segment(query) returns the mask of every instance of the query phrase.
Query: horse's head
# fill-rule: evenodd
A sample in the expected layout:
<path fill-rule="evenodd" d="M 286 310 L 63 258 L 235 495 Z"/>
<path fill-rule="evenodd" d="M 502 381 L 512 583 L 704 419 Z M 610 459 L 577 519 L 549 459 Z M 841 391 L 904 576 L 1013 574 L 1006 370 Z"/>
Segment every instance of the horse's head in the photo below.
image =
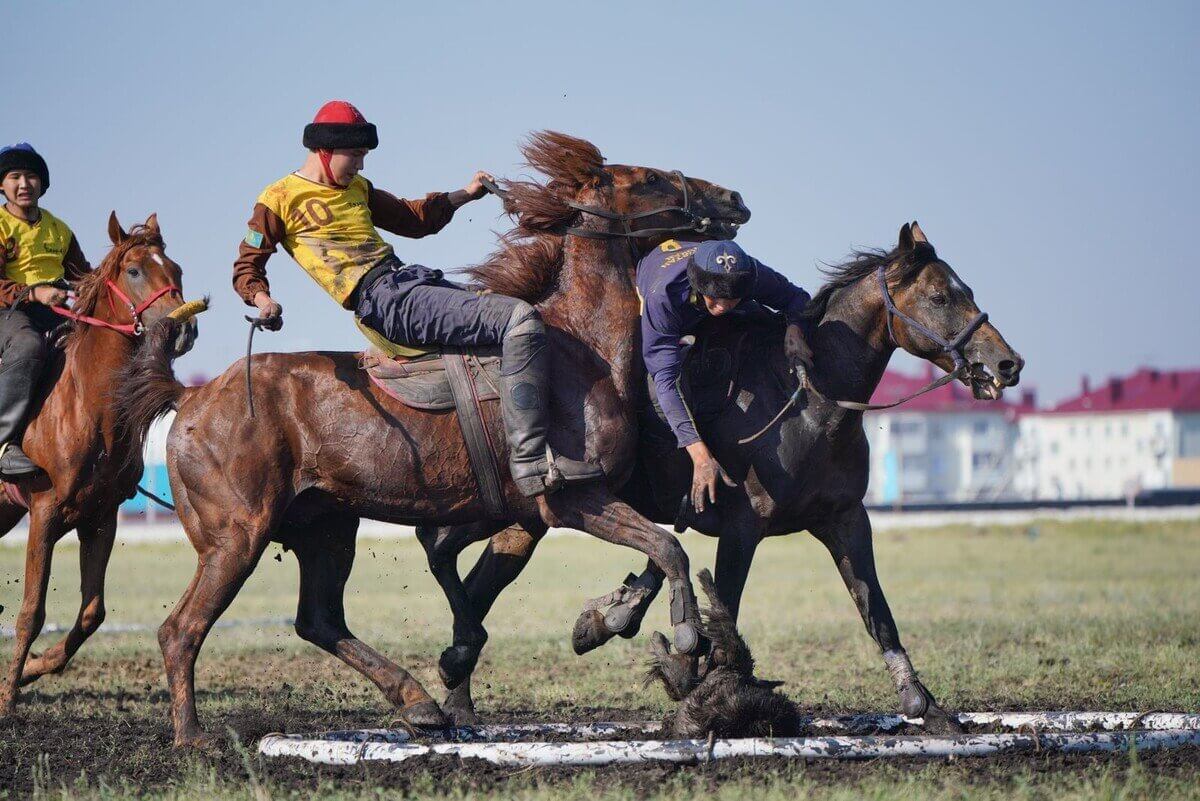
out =
<path fill-rule="evenodd" d="M 671 237 L 733 239 L 739 226 L 750 219 L 750 212 L 738 193 L 702 179 L 685 177 L 681 172 L 640 166 L 606 164 L 599 150 L 587 141 L 556 132 L 544 131 L 533 135 L 522 150 L 528 164 L 550 177 L 545 187 L 523 182 L 510 183 L 509 208 L 516 211 L 525 229 L 561 233 L 565 231 L 602 238 L 631 238 L 647 250 Z"/>
<path fill-rule="evenodd" d="M 888 313 L 894 344 L 919 357 L 929 360 L 948 372 L 964 366 L 959 379 L 971 389 L 977 399 L 995 400 L 1001 396 L 1003 389 L 1018 384 L 1024 360 L 1007 342 L 976 305 L 973 292 L 946 262 L 939 258 L 916 221 L 901 228 L 892 268 L 887 270 L 887 288 L 897 313 Z"/>
<path fill-rule="evenodd" d="M 114 323 L 133 325 L 136 331 L 144 330 L 183 305 L 182 269 L 167 254 L 156 214 L 151 214 L 143 225 L 136 225 L 129 231 L 124 230 L 113 211 L 109 219 L 108 232 L 114 248 L 100 269 L 95 292 L 101 294 L 108 293 L 108 302 L 96 304 L 96 295 L 86 300 L 81 292 L 80 304 L 91 304 L 98 313 L 109 312 L 115 316 Z M 178 357 L 190 351 L 198 334 L 198 327 L 194 316 L 180 326 L 172 348 L 172 355 Z"/>

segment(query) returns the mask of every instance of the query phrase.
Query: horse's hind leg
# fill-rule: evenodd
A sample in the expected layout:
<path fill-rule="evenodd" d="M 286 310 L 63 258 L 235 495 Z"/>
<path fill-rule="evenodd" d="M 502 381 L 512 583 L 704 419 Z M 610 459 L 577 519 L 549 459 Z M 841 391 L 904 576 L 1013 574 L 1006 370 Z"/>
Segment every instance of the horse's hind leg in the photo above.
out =
<path fill-rule="evenodd" d="M 439 660 L 439 674 L 444 685 L 451 690 L 462 682 L 474 669 L 481 651 L 487 640 L 487 633 L 468 596 L 458 572 L 457 559 L 464 548 L 475 542 L 490 538 L 506 525 L 501 521 L 479 521 L 471 524 L 443 527 L 417 526 L 416 535 L 426 553 L 430 569 L 445 594 L 453 615 L 452 644 L 443 651 Z"/>
<path fill-rule="evenodd" d="M 919 679 L 901 643 L 895 622 L 879 582 L 876 571 L 870 522 L 865 508 L 861 504 L 832 517 L 813 529 L 813 534 L 827 546 L 871 636 L 879 646 L 900 698 L 903 714 L 912 717 L 925 717 L 926 727 L 936 731 L 961 731 L 956 722 L 937 703 L 934 697 Z"/>
<path fill-rule="evenodd" d="M 482 624 L 497 597 L 522 571 L 547 528 L 540 520 L 530 520 L 521 525 L 512 525 L 493 535 L 466 579 L 465 588 L 474 618 Z M 460 725 L 479 722 L 471 695 L 471 678 L 475 667 L 472 662 L 472 668 L 450 691 L 442 707 Z"/>
<path fill-rule="evenodd" d="M 16 620 L 14 643 L 14 656 L 4 683 L 0 690 L 0 718 L 10 716 L 15 706 L 18 686 L 30 648 L 45 622 L 45 603 L 54 545 L 65 531 L 57 518 L 47 521 L 48 515 L 34 514 L 31 520 L 26 551 L 23 601 Z"/>
<path fill-rule="evenodd" d="M 286 528 L 281 537 L 285 545 L 295 552 L 300 568 L 300 589 L 295 628 L 301 637 L 340 659 L 376 684 L 390 703 L 400 709 L 400 717 L 413 726 L 440 727 L 449 724 L 436 702 L 409 673 L 355 637 L 346 626 L 343 600 L 346 583 L 350 575 L 355 554 L 355 541 L 359 520 L 355 516 L 328 512 L 309 525 Z"/>
<path fill-rule="evenodd" d="M 105 575 L 117 528 L 117 512 L 114 508 L 98 523 L 82 524 L 77 528 L 80 542 L 81 602 L 80 610 L 71 630 L 63 639 L 39 656 L 31 656 L 25 665 L 20 681 L 23 686 L 48 673 L 59 673 L 82 645 L 101 625 L 105 617 L 104 596 Z"/>

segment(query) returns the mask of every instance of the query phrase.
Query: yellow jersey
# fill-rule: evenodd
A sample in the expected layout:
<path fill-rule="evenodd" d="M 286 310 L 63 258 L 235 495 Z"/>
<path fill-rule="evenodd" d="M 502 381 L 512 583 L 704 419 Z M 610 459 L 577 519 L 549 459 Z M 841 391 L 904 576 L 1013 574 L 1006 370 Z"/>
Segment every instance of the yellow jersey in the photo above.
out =
<path fill-rule="evenodd" d="M 40 209 L 40 219 L 35 223 L 30 223 L 16 217 L 5 208 L 0 207 L 0 244 L 4 258 L 4 274 L 8 280 L 27 286 L 54 282 L 64 278 L 65 272 L 64 262 L 73 239 L 73 233 L 67 225 L 45 209 Z"/>

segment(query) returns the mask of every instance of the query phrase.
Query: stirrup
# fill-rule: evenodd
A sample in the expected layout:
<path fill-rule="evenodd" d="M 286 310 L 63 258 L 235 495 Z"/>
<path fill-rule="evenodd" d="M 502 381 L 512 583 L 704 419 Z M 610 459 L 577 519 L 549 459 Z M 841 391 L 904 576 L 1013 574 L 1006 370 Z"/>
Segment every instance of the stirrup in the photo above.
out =
<path fill-rule="evenodd" d="M 547 468 L 545 482 L 547 491 L 552 492 L 569 483 L 579 483 L 603 479 L 605 475 L 602 468 L 589 462 L 585 462 L 558 456 L 554 456 L 548 453 Z"/>

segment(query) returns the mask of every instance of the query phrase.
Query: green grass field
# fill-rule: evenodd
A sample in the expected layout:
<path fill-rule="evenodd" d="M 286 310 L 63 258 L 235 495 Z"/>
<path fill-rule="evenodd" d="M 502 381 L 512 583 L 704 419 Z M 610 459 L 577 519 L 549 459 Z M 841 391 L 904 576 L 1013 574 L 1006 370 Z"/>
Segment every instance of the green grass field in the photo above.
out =
<path fill-rule="evenodd" d="M 201 718 L 211 730 L 229 734 L 229 743 L 210 753 L 175 753 L 170 747 L 166 694 L 154 633 L 97 634 L 65 672 L 25 689 L 16 718 L 0 723 L 0 793 L 57 797 L 308 797 L 315 788 L 340 797 L 415 796 L 514 798 L 756 797 L 1149 798 L 1200 796 L 1200 755 L 1193 751 L 1113 757 L 1026 756 L 984 761 L 841 764 L 723 763 L 705 768 L 656 767 L 591 771 L 503 771 L 442 764 L 343 769 L 261 763 L 252 753 L 258 736 L 271 732 L 388 725 L 393 713 L 370 683 L 277 624 L 216 630 L 202 653 L 197 673 Z M 1200 707 L 1200 595 L 1200 523 L 1121 524 L 1112 522 L 888 532 L 875 536 L 880 575 L 913 662 L 946 707 L 961 709 L 1059 709 L 1194 710 Z M 581 604 L 643 564 L 637 555 L 581 536 L 547 539 L 522 578 L 498 603 L 487 624 L 492 637 L 477 674 L 476 699 L 483 714 L 535 720 L 662 716 L 669 704 L 660 689 L 640 686 L 648 630 L 667 628 L 666 603 L 657 602 L 639 639 L 615 642 L 580 659 L 570 651 L 569 631 Z M 741 628 L 754 650 L 761 677 L 784 679 L 786 692 L 804 707 L 822 711 L 895 710 L 896 700 L 881 663 L 823 547 L 805 535 L 770 540 L 760 550 L 744 602 Z M 362 540 L 346 605 L 355 632 L 407 667 L 437 696 L 436 657 L 448 640 L 449 614 L 415 540 Z M 187 545 L 118 544 L 109 570 L 108 623 L 160 623 L 190 577 L 196 560 Z M 224 620 L 278 618 L 293 614 L 297 582 L 295 560 L 273 545 Z M 78 609 L 78 548 L 65 543 L 57 552 L 47 621 L 68 625 Z M 0 545 L 0 625 L 12 626 L 20 601 L 23 550 Z M 685 539 L 694 570 L 712 563 L 715 542 L 694 535 Z"/>

